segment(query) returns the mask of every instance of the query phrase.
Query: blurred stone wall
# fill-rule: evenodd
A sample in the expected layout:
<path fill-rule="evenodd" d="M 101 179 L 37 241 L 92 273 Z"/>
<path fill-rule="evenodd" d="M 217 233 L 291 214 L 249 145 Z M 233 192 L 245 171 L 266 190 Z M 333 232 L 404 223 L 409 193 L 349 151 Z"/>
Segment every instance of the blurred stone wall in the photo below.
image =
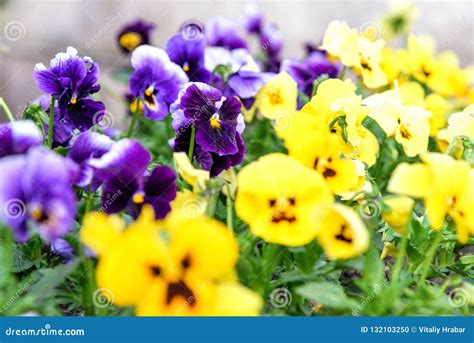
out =
<path fill-rule="evenodd" d="M 182 22 L 191 19 L 204 22 L 210 17 L 216 15 L 238 20 L 247 1 L 210 1 L 132 0 L 126 1 L 96 0 L 0 0 L 0 96 L 4 97 L 14 113 L 21 111 L 22 105 L 36 97 L 39 93 L 34 84 L 32 73 L 34 65 L 39 62 L 48 63 L 55 53 L 71 45 L 77 48 L 81 54 L 90 56 L 101 64 L 101 82 L 109 92 L 102 92 L 103 99 L 117 121 L 116 125 L 121 126 L 124 108 L 112 93 L 120 94 L 125 90 L 109 77 L 111 71 L 128 63 L 128 58 L 120 54 L 114 38 L 122 24 L 138 17 L 154 22 L 159 26 L 153 36 L 153 43 L 160 46 L 180 27 Z M 356 29 L 365 23 L 379 19 L 387 11 L 388 5 L 385 1 L 363 1 L 273 0 L 275 1 L 255 1 L 263 12 L 267 21 L 278 24 L 285 40 L 285 56 L 298 57 L 302 55 L 302 44 L 306 41 L 319 42 L 328 23 L 335 19 L 345 20 Z M 458 53 L 464 66 L 474 61 L 474 31 L 473 27 L 474 1 L 424 1 L 416 2 L 420 15 L 415 24 L 414 32 L 432 34 L 443 49 L 452 49 Z"/>

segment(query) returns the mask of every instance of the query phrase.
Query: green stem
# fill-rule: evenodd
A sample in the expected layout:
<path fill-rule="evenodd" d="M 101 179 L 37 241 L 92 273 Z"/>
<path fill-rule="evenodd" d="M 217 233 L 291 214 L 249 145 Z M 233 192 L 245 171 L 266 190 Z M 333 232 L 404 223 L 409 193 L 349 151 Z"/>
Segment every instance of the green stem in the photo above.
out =
<path fill-rule="evenodd" d="M 421 274 L 420 278 L 417 283 L 417 287 L 420 287 L 424 283 L 429 271 L 429 269 L 434 257 L 440 241 L 442 237 L 442 229 L 440 229 L 436 234 L 435 238 L 427 253 L 423 262 L 423 265 Z"/>
<path fill-rule="evenodd" d="M 127 138 L 130 138 L 133 132 L 137 118 L 139 111 L 141 98 L 137 98 L 136 103 L 136 107 L 132 116 L 127 134 L 126 135 Z"/>
<path fill-rule="evenodd" d="M 86 201 L 85 206 L 84 215 L 90 212 L 92 207 L 92 204 L 93 194 L 91 191 L 91 185 L 89 185 L 87 192 Z"/>
<path fill-rule="evenodd" d="M 443 153 L 446 155 L 450 155 L 451 151 L 457 143 L 458 141 L 458 137 L 455 137 L 450 143 L 447 148 L 445 152 Z"/>
<path fill-rule="evenodd" d="M 1 96 L 0 99 L 0 106 L 3 110 L 6 115 L 10 121 L 11 122 L 15 121 L 15 119 L 13 115 L 5 101 Z"/>
<path fill-rule="evenodd" d="M 53 136 L 54 124 L 54 112 L 55 98 L 53 97 L 52 96 L 51 101 L 49 115 L 48 134 L 48 136 L 47 147 L 51 149 L 52 147 Z"/>
<path fill-rule="evenodd" d="M 206 210 L 206 215 L 212 218 L 214 217 L 217 203 L 219 192 L 215 191 L 212 190 L 210 195 L 209 198 Z"/>
<path fill-rule="evenodd" d="M 79 255 L 83 262 L 82 265 L 83 273 L 86 280 L 83 285 L 83 300 L 85 315 L 92 316 L 96 315 L 96 313 L 93 298 L 94 294 L 93 293 L 95 289 L 95 280 L 94 269 L 92 263 L 92 261 L 87 258 L 85 254 L 83 246 L 79 246 L 78 251 Z"/>
<path fill-rule="evenodd" d="M 194 150 L 195 140 L 195 128 L 196 127 L 192 126 L 191 136 L 190 140 L 190 144 L 188 153 L 188 157 L 192 164 Z"/>
<path fill-rule="evenodd" d="M 401 245 L 401 246 L 398 252 L 396 261 L 393 270 L 391 283 L 395 285 L 398 281 L 402 266 L 404 256 L 406 255 L 406 251 L 408 239 L 408 228 L 406 228 L 406 231 L 402 238 Z"/>
<path fill-rule="evenodd" d="M 230 230 L 233 230 L 233 214 L 232 201 L 230 191 L 230 186 L 227 186 L 227 197 L 226 201 L 227 211 L 227 216 L 226 221 L 227 225 Z"/>
<path fill-rule="evenodd" d="M 344 65 L 343 68 L 340 73 L 338 78 L 342 80 L 344 80 L 347 69 L 346 65 L 345 67 Z"/>

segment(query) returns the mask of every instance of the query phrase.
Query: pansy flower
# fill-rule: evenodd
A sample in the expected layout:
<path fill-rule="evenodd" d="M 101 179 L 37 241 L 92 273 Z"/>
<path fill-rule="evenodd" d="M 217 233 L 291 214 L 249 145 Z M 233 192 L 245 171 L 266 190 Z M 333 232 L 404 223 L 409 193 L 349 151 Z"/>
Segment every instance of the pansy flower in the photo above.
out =
<path fill-rule="evenodd" d="M 85 187 L 89 185 L 93 182 L 94 174 L 93 168 L 90 166 L 89 162 L 93 159 L 99 158 L 109 151 L 114 143 L 108 136 L 94 132 L 87 131 L 80 134 L 74 141 L 68 154 L 68 157 L 75 161 L 79 165 L 81 166 L 81 176 L 76 184 L 81 187 Z M 96 181 L 92 188 L 92 189 L 96 189 L 98 185 Z"/>
<path fill-rule="evenodd" d="M 175 101 L 180 89 L 188 79 L 183 70 L 176 64 L 171 62 L 165 51 L 161 49 L 147 45 L 143 45 L 134 50 L 131 59 L 131 63 L 134 69 L 129 81 L 131 92 L 134 98 L 139 98 L 143 105 L 143 115 L 150 119 L 157 120 L 161 120 L 167 115 L 170 104 Z"/>
<path fill-rule="evenodd" d="M 211 178 L 219 175 L 224 171 L 234 166 L 241 164 L 244 159 L 246 150 L 244 142 L 241 135 L 242 130 L 237 129 L 235 133 L 235 138 L 237 146 L 237 152 L 232 154 L 222 155 L 214 152 L 210 152 L 196 143 L 193 154 L 193 164 L 206 171 L 209 171 Z M 188 153 L 189 151 L 191 135 L 191 128 L 181 128 L 172 143 L 173 150 L 176 152 L 183 152 Z"/>
<path fill-rule="evenodd" d="M 237 143 L 236 135 L 238 123 L 238 118 L 241 114 L 240 103 L 235 97 L 224 97 L 222 93 L 217 89 L 202 83 L 188 83 L 184 87 L 175 103 L 171 106 L 171 110 L 173 119 L 173 126 L 178 133 L 185 128 L 195 127 L 196 142 L 204 151 L 216 153 L 221 156 L 238 153 L 239 149 Z"/>
<path fill-rule="evenodd" d="M 205 51 L 205 65 L 208 70 L 216 70 L 219 66 L 223 66 L 227 68 L 229 73 L 227 83 L 218 76 L 214 75 L 213 86 L 220 89 L 226 96 L 238 96 L 243 105 L 243 110 L 250 110 L 254 104 L 257 93 L 267 82 L 275 76 L 275 73 L 262 72 L 250 53 L 245 49 L 235 49 L 231 51 L 220 47 L 208 47 Z"/>
<path fill-rule="evenodd" d="M 474 105 L 470 105 L 462 111 L 451 114 L 448 120 L 448 124 L 447 128 L 440 130 L 437 136 L 437 142 L 440 150 L 444 152 L 447 148 L 456 138 L 467 137 L 472 140 L 474 140 Z M 464 148 L 461 140 L 453 143 L 454 144 L 451 151 L 454 156 L 461 155 Z"/>
<path fill-rule="evenodd" d="M 244 167 L 238 174 L 238 188 L 235 205 L 237 215 L 248 224 L 251 231 L 257 236 L 269 242 L 290 246 L 300 246 L 308 243 L 315 238 L 317 227 L 315 221 L 315 213 L 321 206 L 325 206 L 333 201 L 329 188 L 321 175 L 307 168 L 292 158 L 282 154 L 275 153 L 266 155 Z"/>
<path fill-rule="evenodd" d="M 367 116 L 369 109 L 363 105 L 361 96 L 357 95 L 355 91 L 355 86 L 352 81 L 348 79 L 344 81 L 337 79 L 329 79 L 321 83 L 318 88 L 316 94 L 300 111 L 305 112 L 316 117 L 318 122 L 326 127 L 328 132 L 335 134 L 340 138 L 340 142 L 344 145 L 343 152 L 346 157 L 359 160 L 366 163 L 370 166 L 374 164 L 376 159 L 379 147 L 376 137 L 367 129 L 362 124 L 363 119 Z"/>
<path fill-rule="evenodd" d="M 367 37 L 362 34 L 360 35 L 355 29 L 351 29 L 345 22 L 337 21 L 333 21 L 329 25 L 325 33 L 322 44 L 320 48 L 326 51 L 333 56 L 338 57 L 345 66 L 349 67 L 353 67 L 355 71 L 362 74 L 362 78 L 365 85 L 370 88 L 375 88 L 383 86 L 387 83 L 387 78 L 380 65 L 382 58 L 382 49 L 385 43 L 384 41 L 375 37 Z"/>
<path fill-rule="evenodd" d="M 383 201 L 384 207 L 382 211 L 382 216 L 385 221 L 397 232 L 401 234 L 405 234 L 407 225 L 411 216 L 415 203 L 415 202 L 412 198 L 405 196 L 396 196 L 392 197 L 388 197 Z"/>
<path fill-rule="evenodd" d="M 319 77 L 325 74 L 329 78 L 337 78 L 343 66 L 339 63 L 330 61 L 324 53 L 320 51 L 316 51 L 309 54 L 303 61 L 299 61 L 288 59 L 283 60 L 281 69 L 287 72 L 298 84 L 299 90 L 311 98 L 313 93 L 314 83 Z"/>
<path fill-rule="evenodd" d="M 331 259 L 346 259 L 358 256 L 365 252 L 369 245 L 370 239 L 369 233 L 360 217 L 356 214 L 352 208 L 339 204 L 334 205 L 317 212 L 317 239 L 323 248 L 327 256 Z"/>
<path fill-rule="evenodd" d="M 326 126 L 322 125 L 318 117 L 306 112 L 301 111 L 294 114 L 288 118 L 289 124 L 286 129 L 283 138 L 288 151 L 289 156 L 293 157 L 306 166 L 313 169 L 322 175 L 334 193 L 354 191 L 359 184 L 359 176 L 357 172 L 357 167 L 354 161 L 343 157 L 343 152 L 344 146 L 338 135 L 330 132 Z"/>
<path fill-rule="evenodd" d="M 99 122 L 105 112 L 105 107 L 102 102 L 93 100 L 89 96 L 99 91 L 100 87 L 98 83 L 99 67 L 90 57 L 82 57 L 78 55 L 78 51 L 72 47 L 68 47 L 67 52 L 63 52 L 56 54 L 55 58 L 51 60 L 49 70 L 42 63 L 35 65 L 34 76 L 36 81 L 37 87 L 45 93 L 50 95 L 58 99 L 58 114 L 55 113 L 55 122 L 61 121 L 81 131 L 85 131 Z M 65 125 L 58 124 L 61 127 Z"/>
<path fill-rule="evenodd" d="M 183 37 L 183 33 L 180 32 L 171 37 L 167 42 L 165 50 L 169 56 L 170 60 L 180 66 L 187 75 L 190 81 L 198 81 L 208 83 L 211 78 L 211 72 L 205 68 L 204 61 L 204 53 L 207 43 L 203 34 L 193 39 L 188 39 Z"/>
<path fill-rule="evenodd" d="M 411 105 L 403 105 L 399 89 L 396 84 L 395 89 L 373 95 L 363 100 L 363 103 L 367 105 L 371 110 L 369 114 L 376 121 L 389 137 L 395 137 L 395 140 L 402 145 L 407 156 L 416 156 L 427 151 L 430 131 L 430 122 L 431 112 L 424 108 Z"/>
<path fill-rule="evenodd" d="M 79 169 L 76 163 L 42 147 L 30 148 L 26 155 L 9 156 L 0 160 L 0 206 L 3 210 L 0 215 L 4 223 L 12 229 L 17 240 L 21 242 L 27 241 L 34 231 L 38 232 L 44 240 L 50 242 L 68 233 L 72 228 L 76 211 L 76 198 L 72 187 L 79 175 Z"/>
<path fill-rule="evenodd" d="M 214 17 L 207 22 L 205 26 L 205 34 L 208 42 L 210 46 L 217 46 L 226 48 L 230 50 L 241 48 L 247 48 L 247 45 L 244 39 L 239 35 L 237 31 L 237 27 L 233 21 L 220 17 Z"/>
<path fill-rule="evenodd" d="M 157 218 L 164 218 L 171 209 L 170 202 L 176 197 L 176 177 L 173 170 L 166 166 L 156 166 L 150 174 L 146 171 L 151 159 L 149 152 L 139 143 L 133 140 L 123 139 L 114 144 L 110 150 L 99 158 L 91 159 L 88 163 L 94 170 L 95 177 L 104 183 L 102 202 L 102 207 L 106 213 L 117 213 L 127 208 L 136 217 L 139 213 L 141 208 L 145 203 L 153 206 Z"/>
<path fill-rule="evenodd" d="M 99 260 L 96 274 L 98 286 L 113 295 L 112 301 L 119 306 L 134 306 L 136 315 L 143 316 L 257 315 L 262 304 L 261 298 L 241 285 L 232 277 L 238 257 L 238 244 L 232 233 L 221 223 L 212 219 L 200 216 L 189 219 L 183 217 L 179 220 L 155 221 L 152 209 L 146 207 L 137 221 L 125 229 L 125 223 L 118 217 L 110 217 L 100 213 L 87 215 L 81 230 L 81 240 L 98 254 Z"/>
<path fill-rule="evenodd" d="M 459 243 L 466 243 L 469 237 L 474 235 L 474 171 L 466 161 L 454 159 L 450 156 L 437 153 L 426 153 L 421 156 L 422 162 L 413 164 L 402 163 L 397 166 L 390 179 L 388 189 L 392 193 L 404 195 L 423 200 L 428 220 L 432 228 L 436 230 L 441 230 L 447 214 L 454 220 L 457 231 Z"/>
<path fill-rule="evenodd" d="M 31 147 L 41 145 L 43 141 L 43 135 L 33 121 L 27 120 L 23 121 L 16 121 L 9 123 L 0 123 L 0 158 L 10 155 L 23 154 L 27 152 Z"/>
<path fill-rule="evenodd" d="M 285 72 L 280 72 L 263 86 L 258 93 L 255 104 L 263 116 L 264 117 L 272 120 L 287 116 L 296 110 L 297 106 L 297 83 Z"/>
<path fill-rule="evenodd" d="M 117 41 L 122 51 L 127 54 L 133 52 L 138 46 L 142 45 L 146 45 L 150 43 L 150 34 L 156 26 L 152 23 L 148 23 L 140 19 L 129 23 L 123 27 L 117 35 Z"/>

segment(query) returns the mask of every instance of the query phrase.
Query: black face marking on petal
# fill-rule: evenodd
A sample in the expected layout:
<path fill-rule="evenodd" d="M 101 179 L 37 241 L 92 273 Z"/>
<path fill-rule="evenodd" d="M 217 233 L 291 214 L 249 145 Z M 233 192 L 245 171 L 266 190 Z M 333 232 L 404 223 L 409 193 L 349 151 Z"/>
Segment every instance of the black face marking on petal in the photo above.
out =
<path fill-rule="evenodd" d="M 349 244 L 353 242 L 354 241 L 350 238 L 347 238 L 346 235 L 347 226 L 345 225 L 341 225 L 340 232 L 339 234 L 334 237 L 338 240 Z"/>
<path fill-rule="evenodd" d="M 324 178 L 327 178 L 336 176 L 336 172 L 335 170 L 330 168 L 326 168 L 323 172 L 322 175 L 323 173 Z"/>
<path fill-rule="evenodd" d="M 155 276 L 160 276 L 162 272 L 160 267 L 158 266 L 151 266 L 150 269 L 154 277 Z"/>
<path fill-rule="evenodd" d="M 285 221 L 289 223 L 293 223 L 296 221 L 296 217 L 292 215 L 288 215 L 285 211 L 280 211 L 273 213 L 271 220 L 274 223 L 279 223 L 283 221 Z"/>
<path fill-rule="evenodd" d="M 274 207 L 276 204 L 276 199 L 270 199 L 269 201 L 269 205 L 270 207 Z"/>
<path fill-rule="evenodd" d="M 188 269 L 191 265 L 191 257 L 188 255 L 187 255 L 182 259 L 181 264 L 182 268 L 184 269 Z"/>
<path fill-rule="evenodd" d="M 291 206 L 295 206 L 296 202 L 296 199 L 293 197 L 289 197 L 288 200 L 289 205 Z"/>
<path fill-rule="evenodd" d="M 189 306 L 194 307 L 196 303 L 196 297 L 195 295 L 187 285 L 182 281 L 175 283 L 169 283 L 168 285 L 166 299 L 166 305 L 170 305 L 174 298 L 178 296 L 180 296 L 184 298 L 186 302 Z"/>

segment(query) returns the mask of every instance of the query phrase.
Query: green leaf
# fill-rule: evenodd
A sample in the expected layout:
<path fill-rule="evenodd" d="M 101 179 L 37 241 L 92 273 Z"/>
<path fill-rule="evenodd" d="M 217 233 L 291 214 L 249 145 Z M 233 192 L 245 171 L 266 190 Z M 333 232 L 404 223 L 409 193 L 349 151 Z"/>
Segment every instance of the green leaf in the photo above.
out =
<path fill-rule="evenodd" d="M 334 283 L 321 281 L 323 282 L 312 282 L 296 288 L 295 290 L 297 294 L 309 300 L 314 301 L 326 307 L 336 309 L 351 309 L 356 307 L 358 303 L 353 299 L 349 298 L 345 293 L 343 289 L 340 285 Z"/>
<path fill-rule="evenodd" d="M 34 262 L 30 260 L 23 250 L 17 249 L 14 252 L 13 259 L 13 263 L 11 271 L 14 273 L 20 273 L 31 268 L 34 264 Z"/>
<path fill-rule="evenodd" d="M 32 296 L 37 299 L 45 299 L 53 295 L 56 287 L 63 283 L 68 275 L 72 273 L 77 267 L 80 261 L 81 260 L 77 259 L 67 264 L 58 266 L 57 268 L 47 268 L 38 270 L 39 274 L 38 277 L 38 281 L 29 289 L 28 294 Z"/>

